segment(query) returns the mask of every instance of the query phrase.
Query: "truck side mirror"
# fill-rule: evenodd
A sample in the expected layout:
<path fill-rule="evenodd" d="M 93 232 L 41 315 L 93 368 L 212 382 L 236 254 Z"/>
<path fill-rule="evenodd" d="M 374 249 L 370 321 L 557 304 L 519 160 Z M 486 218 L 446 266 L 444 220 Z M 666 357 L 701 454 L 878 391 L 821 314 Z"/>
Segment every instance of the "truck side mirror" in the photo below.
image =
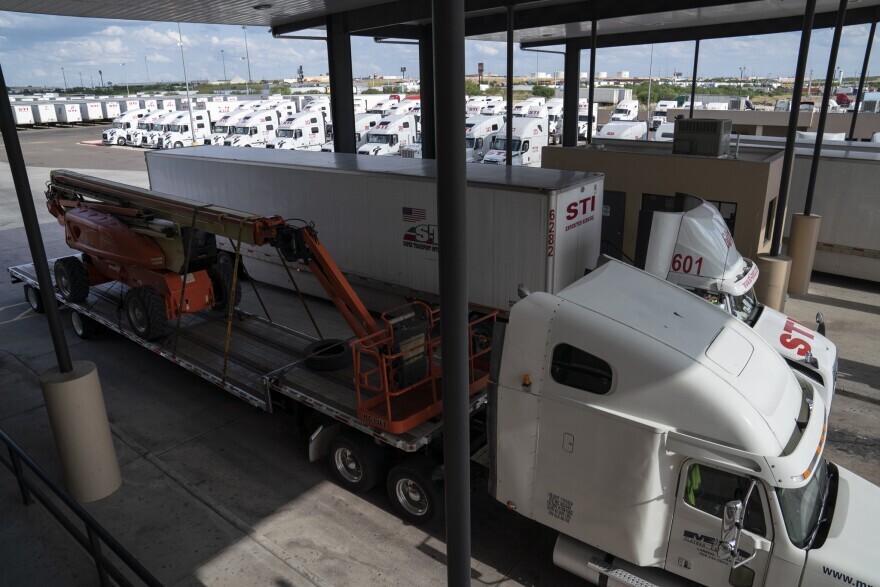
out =
<path fill-rule="evenodd" d="M 738 500 L 728 502 L 724 505 L 720 540 L 717 549 L 719 560 L 727 561 L 734 560 L 739 536 L 740 523 L 742 522 L 744 509 L 742 501 Z"/>

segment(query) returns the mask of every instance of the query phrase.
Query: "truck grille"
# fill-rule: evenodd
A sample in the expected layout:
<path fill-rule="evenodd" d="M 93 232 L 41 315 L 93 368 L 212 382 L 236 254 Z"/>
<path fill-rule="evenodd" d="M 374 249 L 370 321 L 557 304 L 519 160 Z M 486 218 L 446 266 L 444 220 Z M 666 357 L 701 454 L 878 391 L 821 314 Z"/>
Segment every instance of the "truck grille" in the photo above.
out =
<path fill-rule="evenodd" d="M 275 145 L 273 144 L 267 143 L 265 147 L 265 148 L 270 149 L 275 149 Z"/>
<path fill-rule="evenodd" d="M 164 139 L 163 138 L 159 138 L 157 141 L 157 144 L 158 148 L 162 148 L 163 146 Z"/>

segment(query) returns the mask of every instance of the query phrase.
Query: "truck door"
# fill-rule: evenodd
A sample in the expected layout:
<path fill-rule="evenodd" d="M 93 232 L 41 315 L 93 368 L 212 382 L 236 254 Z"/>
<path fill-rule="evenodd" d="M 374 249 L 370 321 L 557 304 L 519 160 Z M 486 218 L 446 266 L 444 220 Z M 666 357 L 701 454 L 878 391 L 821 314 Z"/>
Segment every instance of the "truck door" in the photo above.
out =
<path fill-rule="evenodd" d="M 773 537 L 773 529 L 763 485 L 758 482 L 750 498 L 738 546 L 739 561 L 757 552 L 757 557 L 733 572 L 731 562 L 719 560 L 717 549 L 721 533 L 723 507 L 727 502 L 738 499 L 744 500 L 751 482 L 750 478 L 690 459 L 682 467 L 665 569 L 705 585 L 734 585 L 738 587 L 762 586 L 769 563 Z"/>

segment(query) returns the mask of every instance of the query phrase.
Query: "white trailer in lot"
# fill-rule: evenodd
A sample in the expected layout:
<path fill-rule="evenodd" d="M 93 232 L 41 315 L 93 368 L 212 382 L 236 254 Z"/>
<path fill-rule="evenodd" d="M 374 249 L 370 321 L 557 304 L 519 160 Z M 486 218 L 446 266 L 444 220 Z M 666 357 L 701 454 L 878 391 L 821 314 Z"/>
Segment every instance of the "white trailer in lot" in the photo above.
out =
<path fill-rule="evenodd" d="M 32 126 L 35 122 L 32 105 L 29 103 L 22 103 L 18 102 L 11 105 L 11 106 L 16 127 L 17 126 Z"/>
<path fill-rule="evenodd" d="M 45 125 L 52 124 L 56 124 L 58 121 L 54 104 L 50 103 L 34 103 L 32 108 L 35 124 Z"/>
<path fill-rule="evenodd" d="M 59 123 L 67 123 L 69 124 L 82 122 L 82 116 L 79 104 L 66 102 L 56 103 L 55 106 L 56 116 Z"/>
<path fill-rule="evenodd" d="M 103 120 L 115 120 L 122 112 L 119 100 L 101 100 L 102 116 Z"/>
<path fill-rule="evenodd" d="M 199 147 L 178 151 L 147 153 L 147 166 L 152 189 L 259 214 L 265 212 L 314 222 L 324 242 L 333 243 L 333 257 L 372 309 L 395 307 L 405 295 L 431 299 L 439 292 L 437 269 L 438 241 L 436 199 L 436 166 L 433 160 L 375 157 L 310 152 Z M 507 310 L 518 298 L 517 289 L 521 283 L 533 291 L 557 292 L 596 266 L 599 252 L 603 178 L 602 174 L 468 164 L 468 224 L 466 228 L 470 247 L 482 256 L 468 266 L 469 298 L 473 305 Z M 274 250 L 249 247 L 244 250 L 246 270 L 253 278 L 286 287 L 289 281 Z M 314 295 L 324 295 L 318 284 L 298 279 L 301 288 Z"/>
<path fill-rule="evenodd" d="M 83 121 L 100 121 L 105 119 L 102 107 L 100 101 L 88 101 L 84 102 L 80 102 L 79 105 L 81 113 L 81 117 Z"/>

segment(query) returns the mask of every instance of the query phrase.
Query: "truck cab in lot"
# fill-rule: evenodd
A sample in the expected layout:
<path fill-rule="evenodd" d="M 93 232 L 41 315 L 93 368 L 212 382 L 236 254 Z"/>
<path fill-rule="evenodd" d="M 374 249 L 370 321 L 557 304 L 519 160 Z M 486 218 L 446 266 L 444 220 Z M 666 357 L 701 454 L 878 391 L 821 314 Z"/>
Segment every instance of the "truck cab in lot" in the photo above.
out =
<path fill-rule="evenodd" d="M 278 113 L 274 110 L 259 110 L 248 114 L 239 120 L 234 127 L 233 133 L 223 140 L 223 146 L 248 147 L 265 147 L 266 143 L 275 137 L 278 124 Z"/>
<path fill-rule="evenodd" d="M 126 134 L 131 128 L 135 127 L 140 119 L 151 113 L 146 109 L 133 109 L 123 113 L 113 120 L 111 128 L 105 129 L 102 133 L 102 144 L 107 145 L 125 145 L 126 139 Z"/>
<path fill-rule="evenodd" d="M 191 117 L 189 111 L 177 113 L 171 121 L 165 120 L 169 128 L 158 138 L 157 147 L 165 149 L 178 148 L 195 144 L 206 144 L 211 133 L 210 115 L 208 111 L 193 111 Z"/>
<path fill-rule="evenodd" d="M 319 151 L 326 140 L 325 126 L 323 112 L 302 112 L 289 116 L 283 120 L 276 131 L 274 137 L 267 140 L 265 147 L 271 149 L 304 150 Z"/>
<path fill-rule="evenodd" d="M 595 584 L 746 586 L 878 585 L 880 577 L 872 535 L 880 520 L 880 489 L 823 456 L 829 424 L 823 384 L 793 368 L 751 328 L 710 304 L 694 304 L 692 295 L 674 285 L 616 261 L 610 261 L 556 294 L 532 293 L 513 306 L 505 331 L 493 400 L 490 454 L 496 455 L 489 492 L 509 509 L 559 531 L 553 563 Z"/>
<path fill-rule="evenodd" d="M 136 126 L 126 131 L 125 136 L 125 144 L 128 146 L 141 146 L 144 136 L 149 132 L 151 127 L 167 115 L 167 112 L 163 110 L 155 110 L 144 116 L 138 120 Z"/>
<path fill-rule="evenodd" d="M 206 144 L 217 145 L 222 145 L 224 140 L 233 134 L 235 125 L 244 117 L 253 112 L 249 109 L 238 109 L 223 115 L 212 127 L 212 132 L 209 136 Z"/>
<path fill-rule="evenodd" d="M 355 146 L 356 150 L 367 143 L 367 134 L 381 121 L 382 116 L 374 113 L 364 112 L 355 115 Z M 335 147 L 333 141 L 327 141 L 321 147 L 321 152 L 334 152 Z"/>
<path fill-rule="evenodd" d="M 504 116 L 485 116 L 481 115 L 467 118 L 465 126 L 466 157 L 466 161 L 479 163 L 491 148 L 493 142 L 504 124 Z"/>
<path fill-rule="evenodd" d="M 399 116 L 384 116 L 373 129 L 368 132 L 366 142 L 356 151 L 360 155 L 397 155 L 401 147 L 409 144 L 415 141 L 417 132 L 417 125 L 415 117 L 411 114 Z"/>
<path fill-rule="evenodd" d="M 541 161 L 541 149 L 548 144 L 547 123 L 545 119 L 526 117 L 511 117 L 497 134 L 490 151 L 483 157 L 482 164 L 505 164 L 506 158 L 506 124 L 511 124 L 513 128 L 512 133 L 512 165 L 518 165 L 540 167 Z"/>
<path fill-rule="evenodd" d="M 175 112 L 166 113 L 156 122 L 150 125 L 148 132 L 141 136 L 141 147 L 146 148 L 154 149 L 159 147 L 160 138 L 163 138 L 166 133 L 170 132 L 171 125 L 182 112 L 173 111 Z"/>

